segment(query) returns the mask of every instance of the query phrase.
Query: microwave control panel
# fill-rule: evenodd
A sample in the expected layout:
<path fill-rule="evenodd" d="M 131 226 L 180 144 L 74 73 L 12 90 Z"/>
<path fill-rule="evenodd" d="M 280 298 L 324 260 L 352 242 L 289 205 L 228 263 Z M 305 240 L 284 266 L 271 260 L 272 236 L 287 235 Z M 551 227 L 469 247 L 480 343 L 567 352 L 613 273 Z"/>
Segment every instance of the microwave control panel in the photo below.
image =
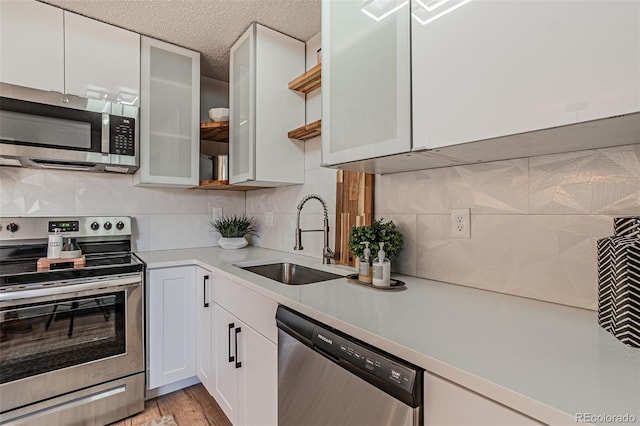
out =
<path fill-rule="evenodd" d="M 110 115 L 110 153 L 115 154 L 133 156 L 135 155 L 135 119 L 133 118 Z"/>

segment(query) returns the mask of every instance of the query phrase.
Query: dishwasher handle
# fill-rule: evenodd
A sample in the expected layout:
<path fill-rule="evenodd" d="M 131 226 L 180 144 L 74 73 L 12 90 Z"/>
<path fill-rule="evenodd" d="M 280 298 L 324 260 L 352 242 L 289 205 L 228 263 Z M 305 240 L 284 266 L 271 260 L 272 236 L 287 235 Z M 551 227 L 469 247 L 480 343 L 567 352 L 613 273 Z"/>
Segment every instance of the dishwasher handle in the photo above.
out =
<path fill-rule="evenodd" d="M 276 321 L 277 327 L 307 346 L 313 349 L 313 335 L 315 324 L 286 307 L 281 305 L 277 308 L 276 317 Z"/>

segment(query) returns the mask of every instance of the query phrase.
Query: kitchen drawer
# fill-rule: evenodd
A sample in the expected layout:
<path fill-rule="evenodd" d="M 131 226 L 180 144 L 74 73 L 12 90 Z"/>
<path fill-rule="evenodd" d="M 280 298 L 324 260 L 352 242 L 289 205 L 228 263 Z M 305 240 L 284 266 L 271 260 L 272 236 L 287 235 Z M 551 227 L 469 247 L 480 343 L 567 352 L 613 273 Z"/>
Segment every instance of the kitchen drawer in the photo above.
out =
<path fill-rule="evenodd" d="M 264 336 L 271 341 L 277 344 L 277 330 L 275 322 L 275 314 L 277 307 L 277 302 L 254 292 L 235 282 L 219 275 L 214 275 L 212 284 L 213 286 L 213 300 L 228 311 Z"/>

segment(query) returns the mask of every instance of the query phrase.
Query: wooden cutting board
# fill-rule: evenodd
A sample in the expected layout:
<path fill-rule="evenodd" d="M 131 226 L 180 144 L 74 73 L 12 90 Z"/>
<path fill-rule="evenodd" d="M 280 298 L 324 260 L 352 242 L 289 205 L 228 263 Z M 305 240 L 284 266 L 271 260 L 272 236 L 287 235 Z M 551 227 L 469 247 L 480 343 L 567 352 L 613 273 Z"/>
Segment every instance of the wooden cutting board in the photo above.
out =
<path fill-rule="evenodd" d="M 372 223 L 374 215 L 374 174 L 337 170 L 336 213 L 335 256 L 336 264 L 355 266 L 355 261 L 348 247 L 348 236 L 353 226 L 366 226 Z"/>

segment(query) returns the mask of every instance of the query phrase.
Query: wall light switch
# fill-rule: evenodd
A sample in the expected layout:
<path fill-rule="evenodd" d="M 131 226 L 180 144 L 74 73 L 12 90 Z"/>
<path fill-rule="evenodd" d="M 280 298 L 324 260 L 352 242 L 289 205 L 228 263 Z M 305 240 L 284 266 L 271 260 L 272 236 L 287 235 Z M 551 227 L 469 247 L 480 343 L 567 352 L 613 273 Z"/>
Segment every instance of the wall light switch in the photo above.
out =
<path fill-rule="evenodd" d="M 212 219 L 213 221 L 221 219 L 223 215 L 223 211 L 222 207 L 213 207 L 212 210 Z"/>
<path fill-rule="evenodd" d="M 265 226 L 269 227 L 273 227 L 274 225 L 274 223 L 273 212 L 265 212 Z"/>

